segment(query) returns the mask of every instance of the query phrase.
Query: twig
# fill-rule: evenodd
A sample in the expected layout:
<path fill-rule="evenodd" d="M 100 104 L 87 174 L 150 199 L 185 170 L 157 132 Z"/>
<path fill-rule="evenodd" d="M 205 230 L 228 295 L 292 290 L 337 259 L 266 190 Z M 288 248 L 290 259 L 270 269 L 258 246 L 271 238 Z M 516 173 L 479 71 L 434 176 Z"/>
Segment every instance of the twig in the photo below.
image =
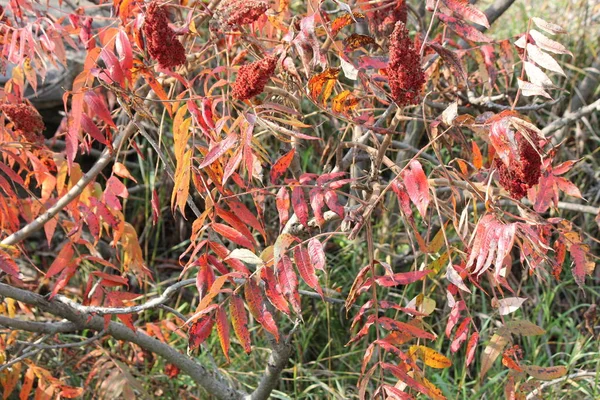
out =
<path fill-rule="evenodd" d="M 542 134 L 547 135 L 556 131 L 581 118 L 590 114 L 594 112 L 600 111 L 600 99 L 598 99 L 590 104 L 582 108 L 575 112 L 570 112 L 566 113 L 563 117 L 553 122 L 542 129 Z"/>
<path fill-rule="evenodd" d="M 160 306 L 168 301 L 172 295 L 176 293 L 182 287 L 194 285 L 196 281 L 194 278 L 178 282 L 170 286 L 159 296 L 140 305 L 125 307 L 111 307 L 89 306 L 85 306 L 70 299 L 62 295 L 56 295 L 55 299 L 60 302 L 67 305 L 80 313 L 89 314 L 105 315 L 138 313 L 145 310 L 155 308 Z"/>

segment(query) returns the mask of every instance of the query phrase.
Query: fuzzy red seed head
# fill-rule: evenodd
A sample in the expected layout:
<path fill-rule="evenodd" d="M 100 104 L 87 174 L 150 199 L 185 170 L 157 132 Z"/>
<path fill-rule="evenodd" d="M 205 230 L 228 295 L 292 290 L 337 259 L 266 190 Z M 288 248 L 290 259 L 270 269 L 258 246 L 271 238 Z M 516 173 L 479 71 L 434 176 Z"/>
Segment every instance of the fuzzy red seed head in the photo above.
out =
<path fill-rule="evenodd" d="M 406 25 L 408 15 L 406 1 L 404 0 L 384 0 L 376 3 L 370 2 L 365 5 L 367 18 L 368 18 L 370 27 L 373 33 L 378 37 L 385 37 L 390 35 L 394 29 L 397 22 L 401 22 Z"/>
<path fill-rule="evenodd" d="M 220 5 L 217 10 L 218 17 L 221 24 L 228 27 L 251 24 L 257 20 L 266 12 L 269 7 L 267 1 L 263 0 L 225 0 Z"/>
<path fill-rule="evenodd" d="M 503 187 L 516 199 L 521 199 L 527 194 L 527 190 L 538 183 L 541 173 L 542 161 L 539 152 L 539 148 L 535 148 L 520 132 L 516 132 L 515 136 L 519 151 L 519 159 L 514 161 L 508 166 L 503 163 L 499 158 L 496 158 L 494 164 L 499 173 L 499 184 Z"/>
<path fill-rule="evenodd" d="M 409 36 L 408 30 L 402 22 L 397 22 L 390 39 L 389 64 L 387 71 L 389 83 L 393 98 L 400 107 L 411 104 L 417 104 L 419 100 L 419 94 L 425 81 L 424 73 L 420 65 L 421 58 Z"/>
<path fill-rule="evenodd" d="M 240 67 L 236 80 L 233 86 L 232 96 L 237 99 L 244 100 L 251 98 L 262 93 L 268 81 L 273 74 L 277 63 L 277 57 L 273 56 L 270 56 L 263 59 Z"/>
<path fill-rule="evenodd" d="M 154 59 L 158 61 L 160 67 L 166 69 L 178 66 L 184 64 L 186 60 L 185 50 L 182 44 L 177 40 L 175 32 L 168 25 L 169 21 L 167 13 L 163 7 L 159 6 L 156 2 L 152 2 L 149 6 L 146 15 L 143 30 L 150 55 Z"/>
<path fill-rule="evenodd" d="M 0 108 L 6 116 L 14 125 L 14 132 L 19 135 L 23 135 L 29 142 L 36 143 L 43 141 L 42 133 L 45 128 L 42 117 L 34 107 L 25 103 L 19 104 L 3 104 Z"/>

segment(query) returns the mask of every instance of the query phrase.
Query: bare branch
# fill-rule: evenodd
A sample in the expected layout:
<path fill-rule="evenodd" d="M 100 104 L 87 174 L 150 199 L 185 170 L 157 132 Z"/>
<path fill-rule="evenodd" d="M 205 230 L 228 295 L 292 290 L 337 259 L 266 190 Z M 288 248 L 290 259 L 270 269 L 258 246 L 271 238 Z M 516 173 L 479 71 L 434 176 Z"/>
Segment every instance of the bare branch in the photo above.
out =
<path fill-rule="evenodd" d="M 568 112 L 561 118 L 553 122 L 542 129 L 542 133 L 545 135 L 552 133 L 594 112 L 600 111 L 600 99 L 598 99 L 590 104 L 574 112 Z"/>
<path fill-rule="evenodd" d="M 25 321 L 2 316 L 0 316 L 0 325 L 9 328 L 17 330 L 22 330 L 31 332 L 48 334 L 67 333 L 79 330 L 78 326 L 70 322 L 41 322 Z"/>

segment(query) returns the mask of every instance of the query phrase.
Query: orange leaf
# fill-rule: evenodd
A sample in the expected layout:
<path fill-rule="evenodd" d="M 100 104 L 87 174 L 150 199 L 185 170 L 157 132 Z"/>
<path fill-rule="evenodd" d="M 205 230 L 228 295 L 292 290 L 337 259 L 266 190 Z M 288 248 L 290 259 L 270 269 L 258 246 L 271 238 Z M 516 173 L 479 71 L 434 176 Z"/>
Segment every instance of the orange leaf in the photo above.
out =
<path fill-rule="evenodd" d="M 250 336 L 248 328 L 248 321 L 242 298 L 236 295 L 233 295 L 230 300 L 230 313 L 231 315 L 233 328 L 236 335 L 244 349 L 248 355 L 251 351 L 250 340 Z"/>
<path fill-rule="evenodd" d="M 284 174 L 290 165 L 294 157 L 295 153 L 295 149 L 292 148 L 289 152 L 279 158 L 273 165 L 271 169 L 270 176 L 270 181 L 274 185 L 278 178 Z"/>

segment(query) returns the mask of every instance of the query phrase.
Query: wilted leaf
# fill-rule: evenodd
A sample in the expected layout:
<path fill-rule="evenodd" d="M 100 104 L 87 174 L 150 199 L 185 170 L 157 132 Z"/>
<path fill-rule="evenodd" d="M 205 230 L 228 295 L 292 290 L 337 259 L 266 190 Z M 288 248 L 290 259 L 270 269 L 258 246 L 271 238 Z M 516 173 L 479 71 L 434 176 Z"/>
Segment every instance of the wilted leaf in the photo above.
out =
<path fill-rule="evenodd" d="M 312 99 L 316 102 L 322 93 L 322 103 L 325 104 L 331 94 L 334 86 L 337 81 L 337 77 L 340 71 L 340 68 L 329 68 L 323 72 L 314 76 L 309 80 L 308 84 L 309 94 Z"/>
<path fill-rule="evenodd" d="M 425 218 L 428 205 L 430 201 L 429 184 L 426 176 L 419 161 L 413 159 L 409 164 L 407 169 L 403 172 L 402 181 L 411 200 L 416 207 L 423 218 Z"/>
<path fill-rule="evenodd" d="M 563 70 L 558 63 L 553 57 L 548 54 L 544 52 L 537 46 L 527 42 L 527 54 L 529 59 L 533 61 L 541 67 L 552 71 L 560 74 L 566 77 L 566 75 Z"/>
<path fill-rule="evenodd" d="M 558 25 L 552 23 L 546 22 L 546 21 L 542 19 L 537 17 L 533 17 L 532 20 L 539 28 L 551 34 L 563 34 L 568 32 L 565 29 Z"/>
<path fill-rule="evenodd" d="M 491 28 L 490 27 L 488 20 L 484 13 L 473 6 L 467 1 L 457 0 L 443 0 L 443 3 L 451 10 L 456 14 L 471 22 L 473 22 L 483 26 L 487 28 Z"/>
<path fill-rule="evenodd" d="M 498 299 L 497 303 L 500 315 L 506 315 L 516 311 L 520 308 L 523 303 L 528 298 L 510 297 L 508 298 Z"/>
<path fill-rule="evenodd" d="M 244 262 L 251 265 L 261 265 L 264 263 L 263 260 L 251 251 L 247 249 L 234 249 L 228 256 L 227 258 L 234 258 Z"/>
<path fill-rule="evenodd" d="M 528 321 L 524 320 L 516 320 L 512 321 L 507 321 L 503 329 L 513 334 L 517 334 L 525 336 L 534 336 L 543 335 L 546 331 L 540 327 Z"/>
<path fill-rule="evenodd" d="M 567 368 L 563 366 L 544 367 L 532 365 L 521 365 L 522 369 L 528 374 L 533 377 L 537 379 L 548 381 L 560 378 L 567 374 Z"/>
<path fill-rule="evenodd" d="M 530 82 L 524 81 L 518 78 L 517 77 L 518 86 L 521 91 L 522 95 L 527 97 L 532 96 L 542 96 L 547 98 L 552 100 L 552 98 L 542 87 L 537 85 Z"/>
<path fill-rule="evenodd" d="M 491 339 L 489 344 L 485 348 L 482 355 L 481 363 L 481 367 L 479 375 L 480 380 L 482 380 L 493 364 L 503 351 L 505 346 L 508 344 L 508 339 L 505 337 L 498 334 L 494 334 Z"/>

